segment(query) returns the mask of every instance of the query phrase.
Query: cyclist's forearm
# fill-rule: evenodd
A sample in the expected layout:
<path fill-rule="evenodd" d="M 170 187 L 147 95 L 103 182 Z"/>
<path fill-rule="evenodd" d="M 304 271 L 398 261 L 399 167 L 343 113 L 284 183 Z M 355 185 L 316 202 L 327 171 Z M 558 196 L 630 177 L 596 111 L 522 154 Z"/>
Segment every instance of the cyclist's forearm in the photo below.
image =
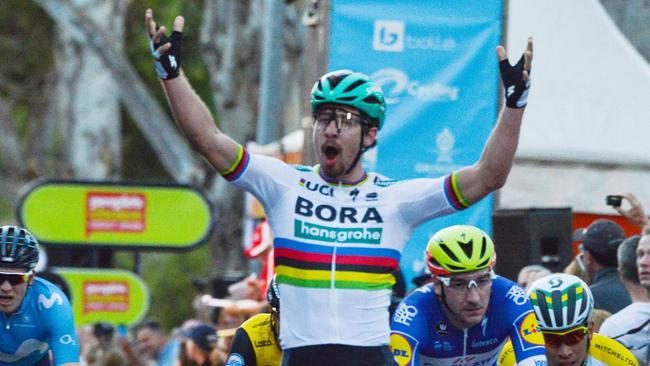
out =
<path fill-rule="evenodd" d="M 207 143 L 203 140 L 219 132 L 215 125 L 214 120 L 207 107 L 193 89 L 183 73 L 179 77 L 169 80 L 162 81 L 167 98 L 176 122 L 191 144 L 200 152 Z"/>

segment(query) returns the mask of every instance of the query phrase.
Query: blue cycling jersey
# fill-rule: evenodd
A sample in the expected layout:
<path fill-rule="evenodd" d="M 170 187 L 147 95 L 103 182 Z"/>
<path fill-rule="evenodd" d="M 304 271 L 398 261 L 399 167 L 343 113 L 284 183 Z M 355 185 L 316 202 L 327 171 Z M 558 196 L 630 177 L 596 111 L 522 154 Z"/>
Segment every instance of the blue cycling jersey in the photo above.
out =
<path fill-rule="evenodd" d="M 524 290 L 515 283 L 499 276 L 493 282 L 488 308 L 482 322 L 470 328 L 458 329 L 449 322 L 443 308 L 430 284 L 419 288 L 402 301 L 396 310 L 391 323 L 391 347 L 396 360 L 400 366 L 409 365 L 479 365 L 483 366 L 496 365 L 499 354 L 506 341 L 510 338 L 515 346 L 515 354 L 519 365 L 546 365 L 546 360 L 543 336 L 539 330 L 532 307 Z"/>
<path fill-rule="evenodd" d="M 66 296 L 53 284 L 41 278 L 35 278 L 33 282 L 28 289 L 19 310 L 10 316 L 0 313 L 0 365 L 24 366 L 36 364 L 48 356 L 48 351 L 52 351 L 54 365 L 79 362 L 79 343 L 75 331 L 71 306 Z"/>

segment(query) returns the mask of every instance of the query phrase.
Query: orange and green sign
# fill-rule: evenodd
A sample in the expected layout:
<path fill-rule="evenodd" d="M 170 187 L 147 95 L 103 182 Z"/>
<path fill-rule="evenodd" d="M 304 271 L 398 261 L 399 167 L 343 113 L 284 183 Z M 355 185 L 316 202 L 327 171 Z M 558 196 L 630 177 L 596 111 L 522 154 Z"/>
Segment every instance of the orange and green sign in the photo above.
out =
<path fill-rule="evenodd" d="M 205 241 L 213 226 L 212 210 L 206 198 L 198 191 L 188 186 L 178 185 L 133 185 L 129 184 L 67 181 L 43 181 L 33 186 L 22 199 L 18 209 L 18 214 L 21 224 L 30 230 L 41 243 L 51 245 L 86 245 L 130 248 L 177 249 L 188 249 Z"/>
<path fill-rule="evenodd" d="M 108 322 L 118 325 L 122 324 L 127 326 L 139 323 L 147 313 L 149 308 L 149 292 L 147 286 L 140 277 L 126 270 L 108 269 L 64 268 L 53 268 L 54 273 L 62 277 L 68 287 L 76 325 L 89 324 L 100 321 Z"/>

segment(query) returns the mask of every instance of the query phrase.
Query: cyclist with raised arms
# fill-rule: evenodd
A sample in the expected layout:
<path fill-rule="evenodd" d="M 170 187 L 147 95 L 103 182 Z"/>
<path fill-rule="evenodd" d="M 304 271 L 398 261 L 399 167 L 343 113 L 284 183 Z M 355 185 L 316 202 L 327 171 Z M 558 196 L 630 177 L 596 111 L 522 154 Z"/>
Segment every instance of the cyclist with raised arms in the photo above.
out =
<path fill-rule="evenodd" d="M 288 165 L 278 159 L 252 154 L 218 129 L 212 116 L 181 71 L 181 44 L 184 19 L 176 17 L 171 35 L 167 38 L 164 27 L 157 28 L 149 8 L 144 14 L 155 68 L 166 92 L 175 120 L 189 141 L 224 178 L 252 194 L 262 202 L 274 235 L 274 259 L 282 306 L 280 338 L 284 365 L 382 365 L 394 363 L 388 346 L 390 333 L 388 310 L 392 286 L 404 244 L 418 225 L 430 219 L 462 210 L 504 185 L 511 167 L 518 141 L 522 117 L 527 100 L 533 40 L 528 41 L 528 49 L 515 66 L 509 64 L 504 47 L 497 48 L 503 82 L 507 90 L 506 103 L 478 163 L 437 179 L 391 180 L 381 175 L 367 172 L 360 163 L 362 154 L 377 144 L 377 137 L 385 122 L 385 99 L 380 87 L 366 75 L 348 70 L 341 70 L 324 74 L 313 86 L 311 96 L 314 145 L 319 164 L 313 167 Z"/>
<path fill-rule="evenodd" d="M 532 284 L 528 291 L 546 346 L 546 354 L 549 366 L 637 366 L 638 362 L 633 354 L 621 344 L 610 338 L 593 331 L 593 321 L 589 321 L 594 305 L 594 300 L 588 285 L 579 278 L 569 274 L 558 273 L 550 275 L 537 280 Z M 509 342 L 505 346 L 499 359 L 499 366 L 512 366 L 517 364 L 513 356 L 513 345 Z"/>
<path fill-rule="evenodd" d="M 71 306 L 62 291 L 52 283 L 35 276 L 34 269 L 39 259 L 39 249 L 37 241 L 26 229 L 16 226 L 1 226 L 0 231 L 0 313 L 0 365 L 34 365 L 38 366 L 61 365 L 79 365 L 79 345 L 75 331 Z"/>
<path fill-rule="evenodd" d="M 432 274 L 432 283 L 417 289 L 400 303 L 391 322 L 391 347 L 398 365 L 496 365 L 501 348 L 509 338 L 515 340 L 515 356 L 519 365 L 546 365 L 542 338 L 538 331 L 535 315 L 523 289 L 514 282 L 496 275 L 493 270 L 496 260 L 494 245 L 490 237 L 480 229 L 467 225 L 456 225 L 441 230 L 432 236 L 426 248 L 426 262 Z"/>

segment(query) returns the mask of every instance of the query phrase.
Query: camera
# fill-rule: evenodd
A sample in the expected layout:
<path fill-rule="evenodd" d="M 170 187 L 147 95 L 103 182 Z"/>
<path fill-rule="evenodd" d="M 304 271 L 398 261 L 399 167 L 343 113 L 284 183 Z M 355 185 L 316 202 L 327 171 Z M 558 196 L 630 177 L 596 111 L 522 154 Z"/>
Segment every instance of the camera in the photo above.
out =
<path fill-rule="evenodd" d="M 606 204 L 611 206 L 614 207 L 620 207 L 622 202 L 622 196 L 618 195 L 607 195 L 606 198 Z"/>

